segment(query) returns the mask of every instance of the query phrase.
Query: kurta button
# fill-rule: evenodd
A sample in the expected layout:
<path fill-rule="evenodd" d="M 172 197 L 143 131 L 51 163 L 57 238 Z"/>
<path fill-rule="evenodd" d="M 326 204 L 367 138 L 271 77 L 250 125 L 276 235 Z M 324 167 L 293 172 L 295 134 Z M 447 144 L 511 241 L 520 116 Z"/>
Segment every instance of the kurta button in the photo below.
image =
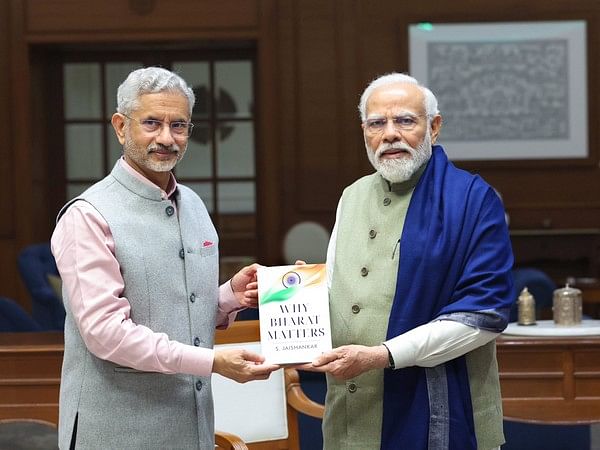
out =
<path fill-rule="evenodd" d="M 168 206 L 165 210 L 166 215 L 170 217 L 171 216 L 173 215 L 175 211 L 173 206 Z"/>
<path fill-rule="evenodd" d="M 184 249 L 182 249 L 184 248 L 180 249 L 179 253 L 179 257 L 182 259 L 184 259 L 185 255 Z"/>
<path fill-rule="evenodd" d="M 357 391 L 357 385 L 354 383 L 349 383 L 347 387 L 348 392 L 353 393 Z"/>
<path fill-rule="evenodd" d="M 390 205 L 391 201 L 391 199 L 387 197 L 383 199 L 383 205 L 386 206 Z"/>
<path fill-rule="evenodd" d="M 367 268 L 366 267 L 362 267 L 360 272 L 361 274 L 361 276 L 365 277 L 367 276 L 369 272 Z"/>
<path fill-rule="evenodd" d="M 372 239 L 376 237 L 377 233 L 375 230 L 371 229 L 369 232 L 369 237 Z"/>
<path fill-rule="evenodd" d="M 195 344 L 193 345 L 198 347 L 200 345 L 200 341 L 199 337 L 195 337 L 193 343 Z"/>
<path fill-rule="evenodd" d="M 359 313 L 361 309 L 359 305 L 357 304 L 353 304 L 351 308 L 352 312 L 352 313 L 357 314 Z"/>
<path fill-rule="evenodd" d="M 189 298 L 190 300 L 190 302 L 194 303 L 196 298 L 195 294 L 193 293 L 192 293 Z"/>
<path fill-rule="evenodd" d="M 202 389 L 202 382 L 203 381 L 200 380 L 196 381 L 195 386 L 196 390 L 199 391 Z"/>

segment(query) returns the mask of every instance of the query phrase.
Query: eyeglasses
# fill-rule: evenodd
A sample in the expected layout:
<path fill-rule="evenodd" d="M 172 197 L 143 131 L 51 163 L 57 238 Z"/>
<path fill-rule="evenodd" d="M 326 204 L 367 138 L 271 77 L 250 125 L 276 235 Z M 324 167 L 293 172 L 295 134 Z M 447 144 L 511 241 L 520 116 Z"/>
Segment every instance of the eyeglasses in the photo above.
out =
<path fill-rule="evenodd" d="M 162 130 L 162 126 L 165 124 L 169 126 L 172 135 L 180 137 L 187 137 L 191 136 L 194 125 L 192 122 L 176 121 L 167 123 L 156 119 L 143 119 L 141 120 L 122 114 L 124 116 L 139 123 L 143 130 L 148 133 L 155 133 L 158 131 Z"/>
<path fill-rule="evenodd" d="M 402 115 L 400 116 L 393 116 L 391 119 L 393 125 L 396 131 L 412 131 L 418 123 L 418 118 L 427 116 Z M 380 134 L 385 128 L 387 126 L 388 118 L 382 117 L 378 118 L 367 119 L 364 123 L 367 132 L 371 134 Z"/>

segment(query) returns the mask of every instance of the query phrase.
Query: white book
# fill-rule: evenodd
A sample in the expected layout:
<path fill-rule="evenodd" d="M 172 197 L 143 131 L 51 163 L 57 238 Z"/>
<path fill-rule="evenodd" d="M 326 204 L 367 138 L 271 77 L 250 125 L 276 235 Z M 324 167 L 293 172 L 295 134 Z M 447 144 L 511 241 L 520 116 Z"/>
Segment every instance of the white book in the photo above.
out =
<path fill-rule="evenodd" d="M 324 264 L 307 264 L 266 267 L 259 267 L 257 274 L 261 343 L 262 353 L 268 363 L 279 364 L 293 364 L 310 362 L 322 353 L 332 349 L 326 269 Z"/>

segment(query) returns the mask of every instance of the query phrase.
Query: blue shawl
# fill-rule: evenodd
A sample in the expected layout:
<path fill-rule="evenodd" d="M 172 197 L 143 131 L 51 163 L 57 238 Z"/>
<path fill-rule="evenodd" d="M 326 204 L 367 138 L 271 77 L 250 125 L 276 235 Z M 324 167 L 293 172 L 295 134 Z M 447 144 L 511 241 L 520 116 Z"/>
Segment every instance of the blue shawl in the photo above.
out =
<path fill-rule="evenodd" d="M 514 301 L 511 273 L 513 258 L 503 207 L 499 198 L 492 188 L 478 176 L 456 168 L 447 158 L 441 146 L 435 144 L 431 157 L 412 195 L 400 242 L 400 258 L 396 289 L 388 325 L 387 338 L 391 338 L 435 319 L 455 320 L 479 328 L 500 332 L 507 326 L 510 304 Z M 466 360 L 464 355 L 432 369 L 413 367 L 385 371 L 383 419 L 381 450 L 396 450 L 400 448 L 466 450 L 477 449 Z"/>

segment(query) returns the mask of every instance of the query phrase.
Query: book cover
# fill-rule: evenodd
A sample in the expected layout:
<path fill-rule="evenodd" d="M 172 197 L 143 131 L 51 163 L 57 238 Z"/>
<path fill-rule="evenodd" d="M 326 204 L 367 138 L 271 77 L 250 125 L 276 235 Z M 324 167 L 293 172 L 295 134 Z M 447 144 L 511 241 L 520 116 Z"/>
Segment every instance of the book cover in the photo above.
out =
<path fill-rule="evenodd" d="M 277 364 L 293 364 L 310 362 L 320 354 L 332 348 L 327 284 L 325 264 L 308 264 L 306 265 L 295 265 L 264 267 L 259 268 L 257 273 L 261 344 L 262 352 L 267 362 Z"/>

